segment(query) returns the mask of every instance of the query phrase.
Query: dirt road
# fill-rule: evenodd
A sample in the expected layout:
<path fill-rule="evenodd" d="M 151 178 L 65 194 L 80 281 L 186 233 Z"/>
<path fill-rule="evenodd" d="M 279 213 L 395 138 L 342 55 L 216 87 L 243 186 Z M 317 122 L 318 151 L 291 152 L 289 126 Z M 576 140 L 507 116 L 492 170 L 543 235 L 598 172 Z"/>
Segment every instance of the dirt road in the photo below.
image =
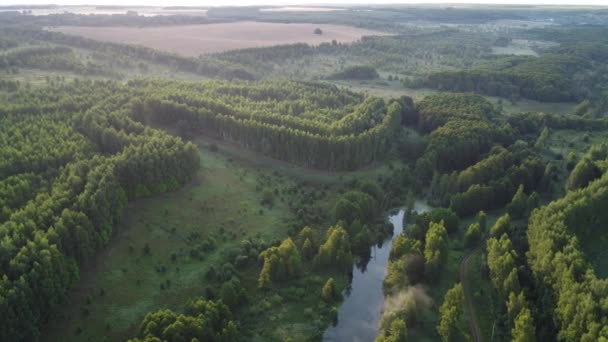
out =
<path fill-rule="evenodd" d="M 470 269 L 470 264 L 472 259 L 476 255 L 481 251 L 481 247 L 477 247 L 467 255 L 464 258 L 461 263 L 459 272 L 459 276 L 463 289 L 464 296 L 466 308 L 469 314 L 469 324 L 471 335 L 472 340 L 475 342 L 480 342 L 483 340 L 481 334 L 477 317 L 473 301 L 473 289 L 471 289 L 468 277 Z"/>

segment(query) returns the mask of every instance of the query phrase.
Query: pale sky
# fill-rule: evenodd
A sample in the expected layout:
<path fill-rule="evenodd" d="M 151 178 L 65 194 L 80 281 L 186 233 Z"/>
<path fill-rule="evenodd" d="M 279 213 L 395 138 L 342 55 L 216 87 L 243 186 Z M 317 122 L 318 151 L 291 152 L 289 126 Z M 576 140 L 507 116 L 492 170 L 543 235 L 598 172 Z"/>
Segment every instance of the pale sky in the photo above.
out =
<path fill-rule="evenodd" d="M 137 6 L 237 6 L 260 5 L 298 5 L 309 4 L 313 5 L 328 4 L 362 4 L 366 5 L 381 4 L 428 4 L 437 3 L 441 4 L 450 3 L 483 4 L 531 4 L 554 5 L 595 5 L 608 6 L 608 0 L 457 0 L 453 1 L 447 0 L 381 0 L 377 1 L 371 0 L 0 0 L 0 5 L 33 4 L 83 5 L 114 5 Z"/>

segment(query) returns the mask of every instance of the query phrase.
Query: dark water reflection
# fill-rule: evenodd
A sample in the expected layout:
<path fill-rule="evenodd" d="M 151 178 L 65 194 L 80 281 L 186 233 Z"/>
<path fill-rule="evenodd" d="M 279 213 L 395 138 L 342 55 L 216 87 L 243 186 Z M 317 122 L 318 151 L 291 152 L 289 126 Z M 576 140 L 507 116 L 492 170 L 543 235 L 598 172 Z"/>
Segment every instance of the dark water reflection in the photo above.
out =
<path fill-rule="evenodd" d="M 351 287 L 344 294 L 345 298 L 338 312 L 338 323 L 335 327 L 331 327 L 326 330 L 323 337 L 323 341 L 358 342 L 365 342 L 374 341 L 378 333 L 378 325 L 381 315 L 384 298 L 382 290 L 382 284 L 387 272 L 388 258 L 393 238 L 403 231 L 403 219 L 404 211 L 400 210 L 397 214 L 390 216 L 389 219 L 394 228 L 393 236 L 380 246 L 372 247 L 370 261 L 366 264 L 353 266 Z M 420 213 L 428 210 L 428 206 L 422 202 L 416 202 L 415 210 Z"/>

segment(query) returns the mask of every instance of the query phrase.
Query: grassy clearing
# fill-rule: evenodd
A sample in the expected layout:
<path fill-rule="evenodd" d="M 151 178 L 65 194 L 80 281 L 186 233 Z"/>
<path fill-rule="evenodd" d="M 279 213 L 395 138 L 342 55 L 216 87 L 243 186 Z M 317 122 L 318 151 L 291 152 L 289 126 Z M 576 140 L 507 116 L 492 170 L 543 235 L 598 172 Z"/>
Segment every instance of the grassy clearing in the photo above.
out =
<path fill-rule="evenodd" d="M 493 319 L 496 315 L 496 309 L 500 303 L 496 303 L 497 299 L 493 294 L 493 290 L 489 281 L 482 273 L 482 252 L 476 253 L 471 261 L 469 276 L 469 280 L 471 284 L 471 288 L 476 289 L 473 293 L 473 301 L 482 337 L 484 341 L 491 341 L 492 331 L 494 323 Z"/>
<path fill-rule="evenodd" d="M 272 185 L 285 194 L 284 190 L 300 182 L 313 186 L 323 184 L 329 194 L 319 201 L 329 208 L 341 185 L 354 178 L 379 177 L 387 170 L 388 166 L 374 167 L 354 172 L 329 172 L 306 169 L 246 151 L 234 145 L 199 137 L 195 141 L 201 149 L 201 168 L 192 182 L 178 191 L 130 203 L 121 224 L 105 250 L 83 268 L 80 283 L 72 292 L 66 305 L 48 325 L 45 335 L 49 341 L 106 341 L 123 340 L 136 334 L 141 321 L 148 312 L 162 308 L 168 308 L 179 311 L 190 298 L 203 295 L 208 282 L 204 276 L 211 265 L 217 267 L 225 262 L 230 250 L 236 249 L 244 238 L 251 238 L 272 241 L 286 238 L 295 216 L 288 205 L 290 196 L 276 196 L 272 209 L 262 205 L 261 175 L 271 176 Z M 343 275 L 315 272 L 306 264 L 303 278 L 277 285 L 274 291 L 262 293 L 257 289 L 258 265 L 251 265 L 238 274 L 252 304 L 247 305 L 237 313 L 247 331 L 251 332 L 250 340 L 282 340 L 289 336 L 302 338 L 324 332 L 328 307 L 320 301 L 320 290 L 329 276 L 334 277 L 339 291 L 347 286 L 347 278 Z M 200 241 L 210 236 L 216 241 L 215 249 L 195 257 L 190 253 Z M 150 250 L 149 255 L 145 253 L 146 244 Z M 313 227 L 322 231 L 328 227 Z"/>
<path fill-rule="evenodd" d="M 546 146 L 547 146 L 543 152 L 543 157 L 551 163 L 555 164 L 560 172 L 557 179 L 554 183 L 553 193 L 555 197 L 561 197 L 564 193 L 564 185 L 570 172 L 566 167 L 569 153 L 572 152 L 576 154 L 577 159 L 584 155 L 592 145 L 601 144 L 605 144 L 608 139 L 608 131 L 591 131 L 585 132 L 574 130 L 550 130 L 550 134 Z"/>
<path fill-rule="evenodd" d="M 240 163 L 248 165 L 248 167 L 260 170 L 264 169 L 270 173 L 282 175 L 292 179 L 307 182 L 333 185 L 338 186 L 342 183 L 347 182 L 353 179 L 372 179 L 380 177 L 388 172 L 389 167 L 386 163 L 376 164 L 353 171 L 327 171 L 304 168 L 290 163 L 257 154 L 246 150 L 237 145 L 207 137 L 200 136 L 195 139 L 196 145 L 209 147 L 213 145 L 217 148 L 219 152 Z"/>
<path fill-rule="evenodd" d="M 282 238 L 286 235 L 285 221 L 291 217 L 287 204 L 279 202 L 270 210 L 260 204 L 261 194 L 255 191 L 256 183 L 256 173 L 220 155 L 203 150 L 201 154 L 202 168 L 193 182 L 179 191 L 131 203 L 127 209 L 122 223 L 108 246 L 89 266 L 84 268 L 80 286 L 69 296 L 69 301 L 49 327 L 46 335 L 50 341 L 121 340 L 135 333 L 141 320 L 148 311 L 166 307 L 179 310 L 190 297 L 201 295 L 204 284 L 203 276 L 210 265 L 222 262 L 221 252 L 234 246 L 243 238 L 257 235 L 266 240 Z M 195 259 L 188 254 L 191 247 L 187 237 L 194 233 L 217 238 L 217 249 Z M 143 251 L 147 244 L 151 250 L 148 256 Z"/>
<path fill-rule="evenodd" d="M 588 150 L 590 146 L 597 144 L 605 144 L 608 139 L 608 131 L 589 131 L 585 132 L 574 130 L 551 130 L 547 145 L 550 146 L 549 150 L 553 152 L 563 154 L 565 158 L 568 152 L 574 152 L 578 154 L 583 154 Z"/>
<path fill-rule="evenodd" d="M 496 312 L 500 305 L 499 299 L 497 298 L 487 275 L 482 274 L 483 255 L 485 254 L 485 242 L 483 242 L 483 248 L 473 255 L 468 271 L 468 279 L 470 288 L 474 290 L 472 294 L 473 302 L 473 307 L 477 317 L 482 339 L 490 342 L 494 323 L 493 317 L 496 317 Z M 493 226 L 500 216 L 506 213 L 504 209 L 488 212 L 486 220 L 488 230 Z M 474 215 L 463 220 L 461 226 L 464 230 L 472 223 L 477 222 Z M 465 317 L 467 320 L 471 313 L 465 311 Z"/>

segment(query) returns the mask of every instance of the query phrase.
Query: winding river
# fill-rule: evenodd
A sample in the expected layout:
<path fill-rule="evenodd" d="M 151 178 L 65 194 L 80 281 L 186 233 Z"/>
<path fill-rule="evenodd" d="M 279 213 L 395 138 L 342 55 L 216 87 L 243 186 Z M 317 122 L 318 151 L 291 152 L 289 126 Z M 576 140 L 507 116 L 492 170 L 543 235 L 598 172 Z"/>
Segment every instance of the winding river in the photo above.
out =
<path fill-rule="evenodd" d="M 378 333 L 378 326 L 381 316 L 384 299 L 382 284 L 387 272 L 388 259 L 393 239 L 403 231 L 403 222 L 404 210 L 400 210 L 397 214 L 391 215 L 389 219 L 394 228 L 393 235 L 383 243 L 381 247 L 372 246 L 371 258 L 365 269 L 361 270 L 358 266 L 353 266 L 353 277 L 350 289 L 344 294 L 345 298 L 338 311 L 338 324 L 325 330 L 323 341 L 340 342 L 373 342 Z M 423 202 L 416 201 L 414 210 L 420 213 L 427 211 L 431 208 Z"/>

